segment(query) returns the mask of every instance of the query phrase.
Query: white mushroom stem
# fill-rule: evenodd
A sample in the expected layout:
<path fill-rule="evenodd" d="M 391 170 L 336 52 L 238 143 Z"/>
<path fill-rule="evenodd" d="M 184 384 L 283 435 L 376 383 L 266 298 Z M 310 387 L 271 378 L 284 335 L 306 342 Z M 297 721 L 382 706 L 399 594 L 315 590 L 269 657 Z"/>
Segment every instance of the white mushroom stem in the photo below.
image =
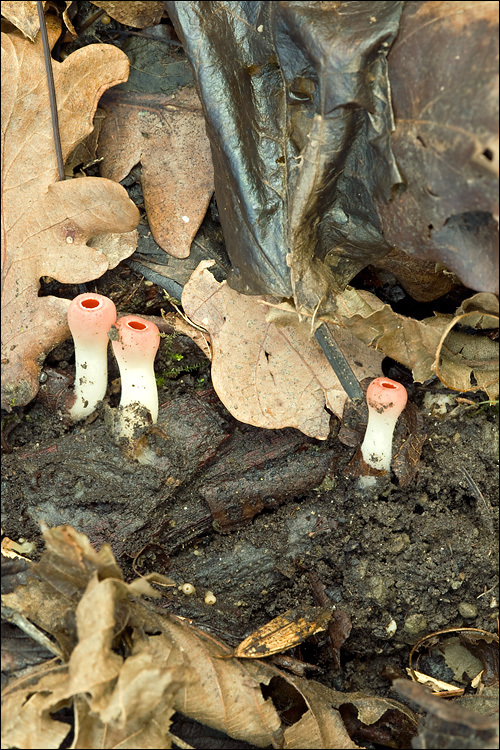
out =
<path fill-rule="evenodd" d="M 368 387 L 366 395 L 369 414 L 367 428 L 361 448 L 361 453 L 364 461 L 368 466 L 383 472 L 389 472 L 392 460 L 392 453 L 393 435 L 396 423 L 407 402 L 407 393 L 405 387 L 396 381 L 383 377 L 379 377 L 372 381 Z M 373 484 L 373 482 L 368 482 L 364 484 Z"/>
<path fill-rule="evenodd" d="M 120 432 L 121 436 L 132 437 L 135 427 L 144 424 L 144 420 L 140 417 L 140 406 L 145 407 L 149 411 L 153 423 L 156 423 L 158 416 L 158 394 L 154 371 L 154 359 L 159 346 L 160 336 L 158 327 L 153 323 L 137 316 L 131 315 L 120 318 L 116 323 L 118 339 L 112 341 L 112 347 L 119 367 L 121 379 L 120 417 L 121 427 Z"/>
<path fill-rule="evenodd" d="M 114 304 L 108 297 L 90 292 L 76 296 L 71 302 L 68 309 L 68 324 L 74 341 L 75 353 L 75 371 L 74 402 L 69 409 L 70 418 L 75 421 L 82 420 L 94 412 L 99 402 L 104 398 L 107 387 L 107 360 L 108 332 L 116 320 L 116 309 Z"/>

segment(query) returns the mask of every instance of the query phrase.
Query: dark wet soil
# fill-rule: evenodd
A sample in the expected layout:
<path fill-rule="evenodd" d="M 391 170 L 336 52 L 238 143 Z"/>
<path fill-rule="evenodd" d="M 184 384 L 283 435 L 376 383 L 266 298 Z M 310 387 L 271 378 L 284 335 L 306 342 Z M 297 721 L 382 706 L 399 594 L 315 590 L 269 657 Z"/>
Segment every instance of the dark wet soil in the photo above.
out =
<path fill-rule="evenodd" d="M 166 378 L 161 390 L 158 428 L 146 436 L 150 450 L 140 453 L 145 465 L 130 457 L 109 437 L 109 404 L 88 424 L 66 425 L 58 411 L 37 400 L 25 412 L 8 437 L 12 452 L 4 456 L 2 496 L 3 531 L 9 538 L 36 541 L 35 559 L 42 549 L 39 521 L 50 525 L 69 524 L 88 535 L 93 544 L 110 543 L 128 579 L 154 570 L 169 575 L 177 584 L 192 583 L 196 592 L 188 596 L 174 586 L 165 597 L 164 606 L 233 645 L 272 618 L 292 608 L 318 604 L 318 580 L 331 604 L 349 616 L 353 628 L 341 651 L 341 669 L 336 665 L 325 634 L 293 652 L 322 670 L 313 676 L 336 689 L 390 695 L 390 678 L 404 673 L 412 644 L 431 631 L 463 626 L 495 631 L 498 613 L 497 530 L 498 524 L 498 421 L 494 406 L 457 404 L 456 397 L 437 385 L 413 387 L 411 399 L 418 409 L 427 435 L 416 474 L 407 487 L 398 486 L 396 477 L 380 479 L 375 490 L 362 491 L 346 469 L 356 449 L 339 442 L 339 423 L 334 417 L 329 441 L 313 441 L 295 430 L 261 430 L 238 423 L 227 413 L 212 390 L 204 357 L 186 337 L 162 340 L 159 368 L 182 362 L 195 369 Z M 428 402 L 430 392 L 452 396 L 441 414 Z M 51 356 L 72 358 L 70 343 Z M 215 604 L 205 603 L 206 592 L 213 592 Z M 118 396 L 111 393 L 108 402 L 115 406 Z M 171 360 L 174 348 L 184 359 Z"/>

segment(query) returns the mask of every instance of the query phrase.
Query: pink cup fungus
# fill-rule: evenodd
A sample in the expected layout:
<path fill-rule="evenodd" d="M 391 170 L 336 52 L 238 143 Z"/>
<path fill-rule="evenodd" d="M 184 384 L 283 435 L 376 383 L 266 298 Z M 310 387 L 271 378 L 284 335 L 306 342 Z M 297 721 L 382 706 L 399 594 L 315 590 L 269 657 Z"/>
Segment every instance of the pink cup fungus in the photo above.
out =
<path fill-rule="evenodd" d="M 361 448 L 361 452 L 364 462 L 370 467 L 386 473 L 390 470 L 392 459 L 392 451 L 393 435 L 396 423 L 407 403 L 407 391 L 403 385 L 386 377 L 380 377 L 375 379 L 369 384 L 366 395 L 369 414 L 367 428 Z M 377 478 L 373 476 L 361 477 L 361 485 L 365 487 L 373 486 Z"/>
<path fill-rule="evenodd" d="M 75 372 L 74 401 L 69 410 L 70 418 L 75 421 L 82 420 L 94 412 L 99 402 L 104 398 L 107 387 L 107 360 L 108 332 L 116 320 L 116 309 L 114 303 L 108 298 L 102 295 L 93 293 L 85 293 L 73 298 L 68 309 L 68 324 L 74 341 L 75 353 Z"/>
<path fill-rule="evenodd" d="M 121 317 L 116 323 L 117 334 L 112 342 L 113 351 L 119 366 L 121 381 L 121 395 L 119 415 L 120 428 L 118 433 L 122 437 L 132 437 L 136 427 L 146 424 L 140 413 L 140 406 L 145 407 L 150 414 L 153 424 L 158 420 L 158 394 L 154 371 L 154 359 L 159 346 L 160 338 L 159 329 L 154 323 L 134 315 Z"/>

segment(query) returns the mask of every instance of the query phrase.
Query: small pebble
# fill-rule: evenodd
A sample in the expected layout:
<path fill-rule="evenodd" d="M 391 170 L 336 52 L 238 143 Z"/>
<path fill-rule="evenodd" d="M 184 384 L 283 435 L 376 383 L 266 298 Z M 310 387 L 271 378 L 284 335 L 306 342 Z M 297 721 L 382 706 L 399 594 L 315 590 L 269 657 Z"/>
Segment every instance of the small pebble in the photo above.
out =
<path fill-rule="evenodd" d="M 461 616 L 465 619 L 473 619 L 477 617 L 478 611 L 476 605 L 466 602 L 460 602 L 458 606 L 458 610 Z"/>
<path fill-rule="evenodd" d="M 404 630 L 410 635 L 414 637 L 421 635 L 425 633 L 427 629 L 427 622 L 425 616 L 421 614 L 414 614 L 409 616 L 406 620 L 404 624 Z"/>
<path fill-rule="evenodd" d="M 394 534 L 389 542 L 388 549 L 393 554 L 398 554 L 404 550 L 409 546 L 410 542 L 410 537 L 405 532 L 400 534 Z"/>

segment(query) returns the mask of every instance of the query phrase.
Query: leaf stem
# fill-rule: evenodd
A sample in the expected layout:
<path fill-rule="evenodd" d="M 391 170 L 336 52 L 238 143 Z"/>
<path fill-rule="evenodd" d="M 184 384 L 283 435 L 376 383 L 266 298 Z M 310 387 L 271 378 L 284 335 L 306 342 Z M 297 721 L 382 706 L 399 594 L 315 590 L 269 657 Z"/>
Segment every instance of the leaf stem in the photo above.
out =
<path fill-rule="evenodd" d="M 37 8 L 40 26 L 48 86 L 52 124 L 53 136 L 57 162 L 58 172 L 60 181 L 65 181 L 64 165 L 61 146 L 57 107 L 57 103 L 53 76 L 52 61 L 47 32 L 42 0 L 37 0 Z"/>
<path fill-rule="evenodd" d="M 364 393 L 358 381 L 344 355 L 336 343 L 328 327 L 323 323 L 315 332 L 315 337 L 322 349 L 328 361 L 339 380 L 342 387 L 352 401 L 364 398 Z"/>

